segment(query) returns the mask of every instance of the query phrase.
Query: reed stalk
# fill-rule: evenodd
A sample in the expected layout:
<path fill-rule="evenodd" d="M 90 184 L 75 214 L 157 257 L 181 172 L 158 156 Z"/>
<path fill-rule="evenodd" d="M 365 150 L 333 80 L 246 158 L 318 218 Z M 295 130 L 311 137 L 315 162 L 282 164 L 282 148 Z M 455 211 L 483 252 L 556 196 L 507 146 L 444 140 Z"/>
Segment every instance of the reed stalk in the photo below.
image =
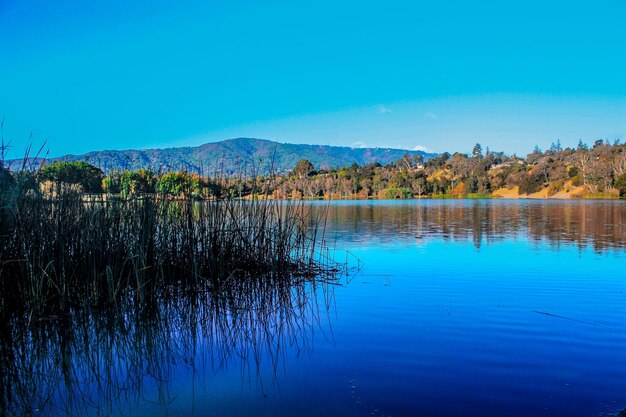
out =
<path fill-rule="evenodd" d="M 174 198 L 166 195 L 152 194 L 121 198 L 111 195 L 86 195 L 66 184 L 50 184 L 48 189 L 34 185 L 31 174 L 24 172 L 17 175 L 15 183 L 3 196 L 0 212 L 0 309 L 1 315 L 16 313 L 33 315 L 64 314 L 71 308 L 79 306 L 100 307 L 114 305 L 130 293 L 143 305 L 149 305 L 165 291 L 172 287 L 183 288 L 187 291 L 211 291 L 245 282 L 287 283 L 334 268 L 328 260 L 320 256 L 318 237 L 310 231 L 318 229 L 301 203 L 275 201 L 255 194 L 250 200 L 231 195 L 219 196 L 210 201 L 194 201 L 190 197 Z"/>

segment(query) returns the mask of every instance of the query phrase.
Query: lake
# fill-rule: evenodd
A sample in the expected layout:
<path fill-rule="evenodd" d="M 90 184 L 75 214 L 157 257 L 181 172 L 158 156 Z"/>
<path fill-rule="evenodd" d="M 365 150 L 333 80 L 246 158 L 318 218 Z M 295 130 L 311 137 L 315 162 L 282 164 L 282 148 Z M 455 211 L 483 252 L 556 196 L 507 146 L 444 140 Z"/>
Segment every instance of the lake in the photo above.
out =
<path fill-rule="evenodd" d="M 420 201 L 353 201 L 305 203 L 313 214 L 327 213 L 325 237 L 336 259 L 354 268 L 336 284 L 306 285 L 296 289 L 271 290 L 271 297 L 249 299 L 245 308 L 236 308 L 241 299 L 169 301 L 152 317 L 140 317 L 131 307 L 114 316 L 92 312 L 58 323 L 43 323 L 34 331 L 13 330 L 11 347 L 2 346 L 4 372 L 14 372 L 18 381 L 1 387 L 3 402 L 9 394 L 15 404 L 13 410 L 27 410 L 34 415 L 305 416 L 613 416 L 626 406 L 626 201 L 424 200 Z"/>

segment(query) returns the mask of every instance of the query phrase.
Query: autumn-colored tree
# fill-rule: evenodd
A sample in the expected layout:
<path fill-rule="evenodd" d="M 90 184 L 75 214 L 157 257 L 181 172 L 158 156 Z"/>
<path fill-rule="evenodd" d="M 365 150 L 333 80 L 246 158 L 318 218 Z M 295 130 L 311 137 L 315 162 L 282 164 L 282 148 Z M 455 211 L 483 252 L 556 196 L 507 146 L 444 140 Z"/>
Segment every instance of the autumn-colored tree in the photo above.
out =
<path fill-rule="evenodd" d="M 452 195 L 457 197 L 461 197 L 465 196 L 467 192 L 465 183 L 461 182 L 458 185 L 452 189 L 451 193 Z"/>

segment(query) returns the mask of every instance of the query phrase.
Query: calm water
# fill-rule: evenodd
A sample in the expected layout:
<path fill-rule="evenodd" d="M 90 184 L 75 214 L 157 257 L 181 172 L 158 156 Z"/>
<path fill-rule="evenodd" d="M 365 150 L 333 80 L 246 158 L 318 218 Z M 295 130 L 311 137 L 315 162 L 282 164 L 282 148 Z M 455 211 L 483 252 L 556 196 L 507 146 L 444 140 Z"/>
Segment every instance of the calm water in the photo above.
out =
<path fill-rule="evenodd" d="M 13 346 L 4 350 L 15 356 L 3 366 L 15 366 L 24 386 L 3 386 L 3 392 L 12 392 L 14 403 L 30 401 L 35 414 L 84 414 L 86 408 L 92 415 L 253 416 L 612 416 L 626 406 L 626 202 L 460 201 L 412 201 L 408 202 L 366 202 L 310 203 L 312 211 L 328 210 L 327 238 L 335 248 L 335 257 L 361 269 L 343 280 L 341 286 L 305 287 L 277 294 L 275 307 L 257 307 L 244 313 L 218 302 L 164 306 L 158 315 L 140 321 L 130 310 L 121 317 L 79 316 L 62 326 L 45 325 L 37 332 L 15 333 Z"/>

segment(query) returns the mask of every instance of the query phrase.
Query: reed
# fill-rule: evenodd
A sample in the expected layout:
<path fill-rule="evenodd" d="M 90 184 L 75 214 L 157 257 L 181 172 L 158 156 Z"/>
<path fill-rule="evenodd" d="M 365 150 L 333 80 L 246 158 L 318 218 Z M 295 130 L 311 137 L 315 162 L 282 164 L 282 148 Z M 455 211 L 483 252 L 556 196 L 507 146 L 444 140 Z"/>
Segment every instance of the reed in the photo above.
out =
<path fill-rule="evenodd" d="M 232 193 L 219 194 L 210 201 L 195 201 L 189 197 L 174 198 L 158 193 L 121 198 L 111 195 L 86 195 L 77 188 L 63 183 L 49 183 L 47 189 L 37 182 L 36 173 L 22 171 L 12 176 L 1 192 L 0 219 L 0 314 L 18 314 L 33 316 L 64 314 L 74 307 L 98 307 L 115 305 L 130 295 L 143 305 L 149 306 L 166 291 L 174 287 L 191 292 L 212 292 L 228 286 L 292 284 L 296 280 L 313 279 L 321 272 L 331 270 L 335 267 L 322 254 L 323 237 L 312 233 L 320 219 L 311 219 L 301 203 L 272 201 L 261 194 L 245 200 Z"/>

